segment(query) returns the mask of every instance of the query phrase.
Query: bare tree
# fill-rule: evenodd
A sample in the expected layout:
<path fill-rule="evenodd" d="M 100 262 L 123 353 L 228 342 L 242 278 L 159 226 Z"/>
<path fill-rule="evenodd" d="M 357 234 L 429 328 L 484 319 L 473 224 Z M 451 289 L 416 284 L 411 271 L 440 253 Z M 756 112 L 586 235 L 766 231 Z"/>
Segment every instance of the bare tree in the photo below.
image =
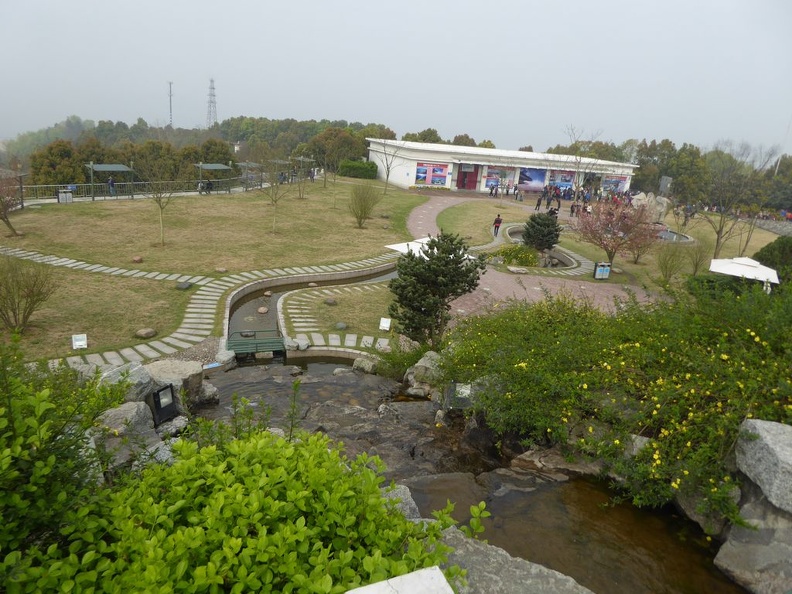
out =
<path fill-rule="evenodd" d="M 0 219 L 10 231 L 11 235 L 16 237 L 23 236 L 15 228 L 11 222 L 10 217 L 12 212 L 18 209 L 22 203 L 22 197 L 19 185 L 13 172 L 4 170 L 0 170 Z"/>
<path fill-rule="evenodd" d="M 57 288 L 57 284 L 53 275 L 53 267 L 7 256 L 1 256 L 0 261 L 0 320 L 5 328 L 12 332 L 22 333 L 27 326 L 32 315 L 50 298 Z"/>
<path fill-rule="evenodd" d="M 272 220 L 272 231 L 274 234 L 276 227 L 276 209 L 278 202 L 287 196 L 291 190 L 290 177 L 290 161 L 282 159 L 269 159 L 265 165 L 266 176 L 268 181 L 265 192 L 273 207 Z"/>
<path fill-rule="evenodd" d="M 773 149 L 766 151 L 761 148 L 753 149 L 747 142 L 736 146 L 730 142 L 720 142 L 707 156 L 711 178 L 711 185 L 709 191 L 709 208 L 702 219 L 712 228 L 715 235 L 714 258 L 718 258 L 725 244 L 731 239 L 743 232 L 742 224 L 737 211 L 757 202 L 757 194 L 764 172 L 773 161 L 777 151 Z"/>
<path fill-rule="evenodd" d="M 403 160 L 400 156 L 400 152 L 404 145 L 396 145 L 394 140 L 390 143 L 382 142 L 382 151 L 380 159 L 385 175 L 385 184 L 383 194 L 386 194 L 389 186 L 389 179 L 392 172 L 397 163 L 401 163 Z"/>
<path fill-rule="evenodd" d="M 169 144 L 156 141 L 147 141 L 136 154 L 135 165 L 135 173 L 146 182 L 145 191 L 158 208 L 159 219 L 160 245 L 165 247 L 164 224 L 164 212 L 171 202 L 176 185 L 172 182 L 181 179 L 187 179 L 187 175 L 181 167 L 172 148 Z"/>

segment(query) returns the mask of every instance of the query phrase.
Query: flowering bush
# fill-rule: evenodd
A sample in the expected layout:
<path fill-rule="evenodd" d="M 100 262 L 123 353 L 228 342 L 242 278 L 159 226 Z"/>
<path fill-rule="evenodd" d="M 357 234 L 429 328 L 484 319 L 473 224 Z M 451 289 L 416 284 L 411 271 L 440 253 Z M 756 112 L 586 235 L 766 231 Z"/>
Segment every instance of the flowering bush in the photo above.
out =
<path fill-rule="evenodd" d="M 491 317 L 471 319 L 458 326 L 449 337 L 454 347 L 445 351 L 446 372 L 459 382 L 486 378 L 476 405 L 485 413 L 489 424 L 499 432 L 517 432 L 531 442 L 568 444 L 605 461 L 626 480 L 622 486 L 635 504 L 657 506 L 667 503 L 678 491 L 702 497 L 703 508 L 738 522 L 738 509 L 729 494 L 736 478 L 725 464 L 738 438 L 740 423 L 750 417 L 792 424 L 792 379 L 789 374 L 792 348 L 786 334 L 792 322 L 792 292 L 784 287 L 768 296 L 759 289 L 739 295 L 699 296 L 696 302 L 686 297 L 648 307 L 628 298 L 617 317 L 607 315 L 586 304 L 561 295 L 533 305 L 517 304 Z M 624 456 L 636 434 L 649 440 L 634 457 Z"/>
<path fill-rule="evenodd" d="M 537 254 L 535 250 L 524 245 L 518 244 L 510 244 L 500 247 L 496 253 L 497 256 L 501 257 L 506 264 L 528 267 L 534 267 L 538 266 L 539 262 Z"/>

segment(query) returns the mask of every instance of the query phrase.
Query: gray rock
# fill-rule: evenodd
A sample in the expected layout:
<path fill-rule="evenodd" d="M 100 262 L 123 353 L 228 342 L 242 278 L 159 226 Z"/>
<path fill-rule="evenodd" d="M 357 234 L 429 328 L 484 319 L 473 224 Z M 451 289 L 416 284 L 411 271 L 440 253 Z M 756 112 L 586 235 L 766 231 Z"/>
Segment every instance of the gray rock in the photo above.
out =
<path fill-rule="evenodd" d="M 199 399 L 203 380 L 203 367 L 199 362 L 193 361 L 163 360 L 149 363 L 144 366 L 149 373 L 158 387 L 163 387 L 169 384 L 173 384 L 176 406 L 181 414 L 187 414 L 187 408 L 192 405 L 191 403 Z M 183 394 L 185 401 L 181 401 Z"/>
<path fill-rule="evenodd" d="M 226 368 L 232 363 L 236 363 L 236 354 L 232 351 L 226 350 L 222 350 L 217 353 L 215 358 L 217 363 Z"/>
<path fill-rule="evenodd" d="M 269 308 L 264 306 L 262 306 L 257 309 L 257 313 L 261 314 L 265 314 L 269 312 Z"/>
<path fill-rule="evenodd" d="M 376 372 L 378 361 L 375 359 L 368 357 L 359 357 L 354 360 L 353 365 L 353 369 L 369 374 L 376 374 Z"/>
<path fill-rule="evenodd" d="M 404 485 L 397 484 L 393 490 L 387 489 L 383 490 L 383 494 L 386 499 L 395 500 L 397 510 L 403 514 L 408 519 L 420 519 L 421 515 L 418 507 L 411 495 L 409 488 Z"/>
<path fill-rule="evenodd" d="M 152 413 L 148 406 L 145 402 L 127 402 L 115 408 L 106 411 L 100 415 L 99 420 L 100 425 L 108 432 L 114 436 L 122 437 L 126 435 L 137 435 L 146 433 L 154 430 L 154 421 Z"/>
<path fill-rule="evenodd" d="M 150 328 L 142 328 L 135 333 L 136 338 L 146 339 L 153 338 L 157 333 L 156 329 Z"/>
<path fill-rule="evenodd" d="M 343 322 L 339 322 L 335 324 L 335 328 L 338 330 L 342 330 L 340 331 L 346 330 L 347 326 L 347 324 Z"/>
<path fill-rule="evenodd" d="M 178 290 L 187 290 L 191 288 L 193 283 L 187 282 L 183 282 L 177 283 L 176 288 Z"/>
<path fill-rule="evenodd" d="M 191 404 L 198 407 L 202 406 L 218 404 L 219 402 L 219 391 L 213 384 L 204 381 L 197 397 Z"/>
<path fill-rule="evenodd" d="M 783 594 L 792 591 L 792 515 L 775 507 L 768 502 L 758 487 L 749 482 L 743 487 L 746 491 L 746 501 L 739 512 L 751 527 L 732 526 L 726 541 L 721 547 L 715 559 L 715 565 L 732 579 L 752 592 L 763 594 Z"/>
<path fill-rule="evenodd" d="M 125 396 L 125 402 L 144 402 L 147 396 L 151 394 L 157 387 L 154 380 L 146 368 L 140 362 L 131 362 L 126 364 L 113 368 L 105 372 L 101 375 L 100 382 L 107 384 L 115 384 L 125 381 L 129 383 L 129 388 Z"/>
<path fill-rule="evenodd" d="M 171 420 L 157 426 L 155 430 L 157 434 L 160 438 L 164 439 L 176 436 L 182 433 L 189 423 L 188 417 L 181 415 Z"/>
<path fill-rule="evenodd" d="M 224 274 L 228 272 L 228 269 L 224 267 L 217 267 L 215 270 L 217 273 Z"/>
<path fill-rule="evenodd" d="M 284 348 L 288 351 L 294 351 L 299 349 L 299 345 L 298 345 L 297 341 L 290 337 L 284 337 Z"/>
<path fill-rule="evenodd" d="M 426 383 L 434 386 L 442 380 L 442 373 L 440 369 L 440 355 L 433 351 L 428 351 L 415 365 L 408 369 L 405 375 L 405 379 L 411 384 L 420 383 Z"/>
<path fill-rule="evenodd" d="M 337 368 L 333 370 L 333 376 L 337 376 L 351 374 L 353 373 L 353 370 L 347 367 L 343 367 L 341 368 Z"/>
<path fill-rule="evenodd" d="M 751 479 L 759 487 L 770 502 L 780 509 L 788 513 L 792 513 L 792 426 L 772 422 L 753 419 L 746 419 L 741 426 L 741 436 L 738 440 L 736 449 L 738 469 Z"/>
<path fill-rule="evenodd" d="M 336 306 L 338 302 L 335 298 L 329 297 L 324 300 L 324 304 L 330 306 Z"/>
<path fill-rule="evenodd" d="M 577 583 L 574 579 L 540 565 L 513 557 L 504 550 L 477 540 L 468 538 L 458 528 L 452 527 L 445 530 L 443 534 L 443 542 L 455 549 L 449 556 L 449 564 L 455 564 L 467 570 L 467 585 L 458 587 L 459 594 L 523 594 L 528 593 L 557 594 L 591 594 L 591 591 Z"/>
<path fill-rule="evenodd" d="M 310 341 L 306 339 L 302 338 L 297 338 L 299 339 L 296 339 L 297 350 L 302 351 L 303 351 L 307 350 L 310 346 Z"/>

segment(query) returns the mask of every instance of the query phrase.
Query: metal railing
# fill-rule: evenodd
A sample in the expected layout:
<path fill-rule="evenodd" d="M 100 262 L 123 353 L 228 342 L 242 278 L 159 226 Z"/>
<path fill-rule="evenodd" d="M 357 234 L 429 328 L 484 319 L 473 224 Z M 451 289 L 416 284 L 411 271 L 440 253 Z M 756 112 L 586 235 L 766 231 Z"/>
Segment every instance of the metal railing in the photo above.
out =
<path fill-rule="evenodd" d="M 130 199 L 150 197 L 154 192 L 162 194 L 199 194 L 199 179 L 155 182 L 145 182 L 141 181 L 131 182 L 116 181 L 112 192 L 108 183 L 94 183 L 45 185 L 22 185 L 23 204 L 34 200 L 38 202 L 49 200 L 55 202 Z M 213 180 L 212 194 L 230 193 L 234 188 L 246 191 L 261 188 L 264 180 L 259 176 L 243 176 Z M 207 193 L 203 189 L 201 193 Z"/>

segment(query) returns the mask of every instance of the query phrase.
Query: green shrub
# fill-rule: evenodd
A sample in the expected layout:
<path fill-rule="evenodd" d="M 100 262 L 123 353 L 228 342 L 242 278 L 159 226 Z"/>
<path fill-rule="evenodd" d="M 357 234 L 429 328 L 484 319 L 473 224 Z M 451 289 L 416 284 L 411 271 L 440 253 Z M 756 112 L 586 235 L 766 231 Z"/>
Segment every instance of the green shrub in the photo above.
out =
<path fill-rule="evenodd" d="M 6 566 L 14 566 L 9 591 L 61 590 L 119 592 L 181 591 L 276 592 L 343 592 L 358 586 L 445 562 L 449 549 L 439 541 L 442 528 L 452 523 L 444 511 L 440 523 L 420 524 L 406 520 L 381 493 L 383 463 L 365 455 L 350 461 L 322 435 L 306 435 L 292 443 L 266 432 L 219 447 L 201 447 L 185 439 L 174 443 L 175 463 L 148 467 L 138 479 L 73 513 L 61 533 L 69 539 L 68 546 L 54 546 L 27 557 L 14 552 L 5 559 Z M 458 567 L 450 572 L 459 576 Z"/>
<path fill-rule="evenodd" d="M 539 261 L 538 256 L 535 250 L 525 245 L 517 244 L 509 244 L 501 247 L 496 253 L 497 256 L 501 257 L 506 264 L 511 265 L 529 267 L 535 267 L 539 265 Z"/>
<path fill-rule="evenodd" d="M 338 175 L 355 178 L 368 179 L 376 179 L 377 175 L 377 164 L 373 162 L 368 162 L 348 160 L 342 160 L 339 166 Z"/>
<path fill-rule="evenodd" d="M 523 230 L 523 240 L 524 244 L 540 251 L 552 249 L 558 243 L 562 229 L 558 223 L 557 218 L 545 213 L 532 214 L 526 223 Z"/>
<path fill-rule="evenodd" d="M 446 375 L 466 383 L 478 382 L 477 406 L 486 416 L 487 423 L 499 433 L 516 432 L 531 442 L 568 444 L 609 464 L 615 473 L 625 479 L 619 485 L 635 505 L 659 506 L 668 503 L 678 492 L 701 497 L 703 511 L 711 511 L 739 523 L 738 508 L 728 495 L 738 478 L 729 463 L 743 420 L 753 417 L 792 425 L 792 379 L 788 373 L 792 349 L 787 330 L 792 324 L 792 292 L 783 285 L 767 296 L 756 284 L 740 293 L 721 292 L 714 286 L 692 298 L 683 296 L 648 307 L 632 299 L 621 304 L 619 316 L 606 315 L 587 304 L 560 295 L 535 304 L 517 303 L 486 318 L 471 318 L 458 325 L 448 338 L 453 347 L 442 352 Z M 625 456 L 635 434 L 650 440 L 635 457 Z"/>
<path fill-rule="evenodd" d="M 792 237 L 788 236 L 779 236 L 777 239 L 765 246 L 754 254 L 753 258 L 762 264 L 776 270 L 782 283 L 792 281 Z"/>
<path fill-rule="evenodd" d="M 123 400 L 124 385 L 100 385 L 97 378 L 81 382 L 76 372 L 64 366 L 52 369 L 45 364 L 34 368 L 24 365 L 22 356 L 15 341 L 10 345 L 0 345 L 0 518 L 0 559 L 12 550 L 23 551 L 33 544 L 47 544 L 59 538 L 58 530 L 65 524 L 64 517 L 89 499 L 96 490 L 102 467 L 98 452 L 90 447 L 88 433 L 100 413 Z"/>

